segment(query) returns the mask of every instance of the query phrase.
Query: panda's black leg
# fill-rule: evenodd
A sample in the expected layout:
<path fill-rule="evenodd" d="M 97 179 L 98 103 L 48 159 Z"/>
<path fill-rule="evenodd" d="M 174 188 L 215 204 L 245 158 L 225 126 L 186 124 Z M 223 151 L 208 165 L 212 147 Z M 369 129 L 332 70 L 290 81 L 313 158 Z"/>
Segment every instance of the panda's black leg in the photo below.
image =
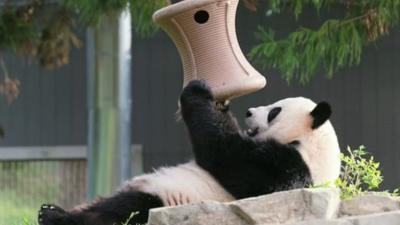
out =
<path fill-rule="evenodd" d="M 90 205 L 70 211 L 66 211 L 59 207 L 58 206 L 46 204 L 41 207 L 38 217 L 38 221 L 40 225 L 107 225 L 122 224 L 127 221 L 131 214 L 135 214 L 128 224 L 134 225 L 139 224 L 143 224 L 147 222 L 149 210 L 152 208 L 162 207 L 163 205 L 161 200 L 156 196 L 131 190 L 129 191 L 120 192 L 111 197 L 102 199 Z"/>
<path fill-rule="evenodd" d="M 40 209 L 38 213 L 38 221 L 39 225 L 75 225 L 77 221 L 74 221 L 74 217 L 60 207 L 50 204 L 43 204 Z"/>
<path fill-rule="evenodd" d="M 123 224 L 130 216 L 133 212 L 135 214 L 129 223 L 133 225 L 140 224 L 144 224 L 148 221 L 149 210 L 153 208 L 162 207 L 163 205 L 162 201 L 159 197 L 146 193 L 135 191 L 124 191 L 119 193 L 109 198 L 105 198 L 88 207 L 86 210 L 81 212 L 91 216 L 91 220 L 89 224 L 101 224 L 108 225 L 119 224 Z"/>

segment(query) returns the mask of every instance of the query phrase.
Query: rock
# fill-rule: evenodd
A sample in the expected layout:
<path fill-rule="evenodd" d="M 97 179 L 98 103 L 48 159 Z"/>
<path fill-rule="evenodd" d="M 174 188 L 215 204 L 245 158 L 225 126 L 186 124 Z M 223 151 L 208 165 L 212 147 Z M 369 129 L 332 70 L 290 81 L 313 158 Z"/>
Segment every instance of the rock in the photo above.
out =
<path fill-rule="evenodd" d="M 288 223 L 284 225 L 357 225 L 352 223 L 354 222 L 350 220 L 338 219 L 326 220 L 320 219 L 316 219 L 314 220 L 304 221 L 292 223 Z M 281 225 L 279 224 L 273 224 L 276 225 Z M 377 225 L 382 225 L 380 224 L 374 224 Z M 264 224 L 267 225 L 271 225 L 269 224 Z M 263 223 L 262 225 L 264 225 Z"/>
<path fill-rule="evenodd" d="M 391 211 L 400 210 L 400 202 L 398 199 L 388 196 L 383 196 L 382 194 L 372 193 L 367 194 L 353 199 L 342 201 L 340 208 L 339 216 L 346 216 L 363 215 L 375 213 L 386 212 Z"/>
<path fill-rule="evenodd" d="M 400 199 L 375 193 L 370 193 L 353 199 L 340 202 L 339 197 L 339 191 L 336 189 L 300 189 L 296 190 L 275 193 L 268 195 L 245 199 L 228 203 L 224 203 L 209 201 L 197 204 L 186 205 L 175 207 L 169 207 L 154 209 L 150 211 L 149 225 L 257 225 L 276 225 L 280 224 L 291 225 L 396 225 L 400 225 Z"/>
<path fill-rule="evenodd" d="M 392 211 L 394 212 L 389 212 L 373 214 L 369 215 L 357 216 L 338 218 L 340 219 L 322 220 L 318 219 L 309 221 L 303 221 L 295 223 L 285 224 L 288 225 L 399 225 L 400 223 L 400 211 Z"/>
<path fill-rule="evenodd" d="M 229 205 L 232 210 L 238 214 L 240 213 L 246 215 L 256 222 L 260 224 L 289 223 L 289 222 L 313 219 L 318 218 L 329 219 L 335 217 L 340 202 L 338 189 L 300 189 L 291 191 L 279 192 L 259 197 L 246 199 L 230 203 Z"/>
<path fill-rule="evenodd" d="M 353 222 L 354 225 L 399 225 L 400 223 L 400 211 L 394 211 L 392 212 L 380 213 L 376 214 L 361 216 L 350 218 L 349 220 Z"/>
<path fill-rule="evenodd" d="M 211 202 L 173 207 L 160 208 L 150 210 L 149 225 L 173 225 L 180 224 L 203 225 L 231 225 L 271 224 L 280 223 L 284 223 L 315 219 L 328 219 L 335 218 L 340 203 L 339 196 L 339 191 L 336 189 L 300 189 L 296 190 L 275 193 L 258 197 L 250 198 L 228 203 Z"/>
<path fill-rule="evenodd" d="M 252 224 L 242 218 L 231 211 L 229 207 L 225 204 L 211 201 L 203 202 L 204 203 L 186 205 L 174 207 L 168 207 L 153 209 L 150 212 L 149 220 L 148 225 L 204 225 L 245 225 Z"/>

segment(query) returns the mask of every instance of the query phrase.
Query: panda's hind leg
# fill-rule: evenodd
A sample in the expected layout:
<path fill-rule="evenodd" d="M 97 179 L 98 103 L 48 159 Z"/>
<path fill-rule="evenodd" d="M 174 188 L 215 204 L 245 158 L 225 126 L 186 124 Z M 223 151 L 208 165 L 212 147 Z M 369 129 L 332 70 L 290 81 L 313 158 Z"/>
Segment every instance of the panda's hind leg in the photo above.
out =
<path fill-rule="evenodd" d="M 74 225 L 76 224 L 72 216 L 62 208 L 55 205 L 49 204 L 43 204 L 40 208 L 40 209 L 38 213 L 38 221 L 39 225 Z"/>
<path fill-rule="evenodd" d="M 109 225 L 122 224 L 127 221 L 131 214 L 135 213 L 129 224 L 143 224 L 147 222 L 149 210 L 152 208 L 162 207 L 163 204 L 160 198 L 156 196 L 138 191 L 132 190 L 118 192 L 112 196 L 107 198 L 103 198 L 91 204 L 76 208 L 70 211 L 66 211 L 55 205 L 45 204 L 40 208 L 38 218 L 39 225 Z"/>

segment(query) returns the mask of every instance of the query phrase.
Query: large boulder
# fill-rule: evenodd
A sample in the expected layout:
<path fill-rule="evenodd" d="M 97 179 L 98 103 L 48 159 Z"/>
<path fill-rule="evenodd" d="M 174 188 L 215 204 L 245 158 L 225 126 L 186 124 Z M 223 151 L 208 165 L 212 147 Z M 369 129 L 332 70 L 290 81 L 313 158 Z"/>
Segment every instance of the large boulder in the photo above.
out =
<path fill-rule="evenodd" d="M 305 220 L 322 219 L 330 219 L 335 218 L 340 204 L 338 189 L 299 189 L 290 191 L 280 192 L 258 197 L 250 198 L 228 203 L 222 203 L 209 201 L 197 204 L 186 205 L 174 207 L 169 207 L 154 209 L 150 210 L 149 225 L 175 225 L 179 224 L 186 225 L 229 225 L 274 224 L 291 223 Z"/>
<path fill-rule="evenodd" d="M 368 215 L 356 216 L 337 218 L 339 219 L 322 220 L 318 219 L 309 221 L 303 221 L 294 223 L 286 224 L 287 225 L 399 225 L 400 223 L 400 211 L 392 211 L 394 212 L 377 213 Z"/>
<path fill-rule="evenodd" d="M 388 196 L 381 193 L 368 193 L 350 200 L 340 202 L 338 189 L 331 188 L 329 189 L 301 189 L 275 193 L 268 195 L 245 199 L 227 203 L 223 203 L 210 201 L 194 204 L 154 209 L 150 211 L 149 225 L 277 225 L 281 224 L 290 225 L 400 225 L 400 199 Z"/>
<path fill-rule="evenodd" d="M 395 198 L 388 195 L 384 195 L 381 193 L 369 193 L 362 196 L 357 197 L 353 199 L 341 201 L 341 206 L 339 212 L 340 216 L 347 216 L 364 215 L 368 214 L 384 212 L 400 210 L 400 202 L 398 198 Z"/>

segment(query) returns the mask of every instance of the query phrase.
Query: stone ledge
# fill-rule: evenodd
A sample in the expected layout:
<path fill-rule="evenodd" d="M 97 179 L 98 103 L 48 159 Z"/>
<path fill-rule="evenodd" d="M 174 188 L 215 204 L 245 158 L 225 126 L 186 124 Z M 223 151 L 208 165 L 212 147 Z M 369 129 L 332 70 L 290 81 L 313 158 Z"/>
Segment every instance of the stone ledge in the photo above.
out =
<path fill-rule="evenodd" d="M 258 197 L 250 198 L 228 203 L 210 202 L 173 207 L 169 207 L 154 209 L 150 210 L 149 225 L 173 225 L 180 224 L 203 225 L 227 225 L 268 224 L 296 222 L 305 220 L 318 219 L 329 219 L 336 218 L 337 211 L 340 203 L 339 196 L 339 191 L 336 189 L 300 189 L 296 190 L 275 193 Z"/>
<path fill-rule="evenodd" d="M 396 198 L 376 193 L 369 193 L 364 195 L 350 200 L 346 200 L 342 201 L 339 212 L 339 216 L 341 217 L 345 216 L 364 215 L 368 214 L 384 212 L 400 210 L 400 201 Z"/>
<path fill-rule="evenodd" d="M 296 223 L 290 223 L 286 225 L 399 225 L 400 223 L 400 211 L 394 211 L 392 212 L 378 213 L 369 215 L 357 216 L 338 218 L 340 219 L 324 220 L 320 220 L 320 219 L 308 221 L 304 221 Z M 268 224 L 263 224 L 266 225 Z"/>
<path fill-rule="evenodd" d="M 149 221 L 148 225 L 263 225 L 276 225 L 280 224 L 293 225 L 400 225 L 400 199 L 376 193 L 369 193 L 359 197 L 350 200 L 340 201 L 339 196 L 339 190 L 332 188 L 325 189 L 321 188 L 314 189 L 301 189 L 282 192 L 225 203 L 210 201 L 194 204 L 153 209 L 150 212 Z"/>

